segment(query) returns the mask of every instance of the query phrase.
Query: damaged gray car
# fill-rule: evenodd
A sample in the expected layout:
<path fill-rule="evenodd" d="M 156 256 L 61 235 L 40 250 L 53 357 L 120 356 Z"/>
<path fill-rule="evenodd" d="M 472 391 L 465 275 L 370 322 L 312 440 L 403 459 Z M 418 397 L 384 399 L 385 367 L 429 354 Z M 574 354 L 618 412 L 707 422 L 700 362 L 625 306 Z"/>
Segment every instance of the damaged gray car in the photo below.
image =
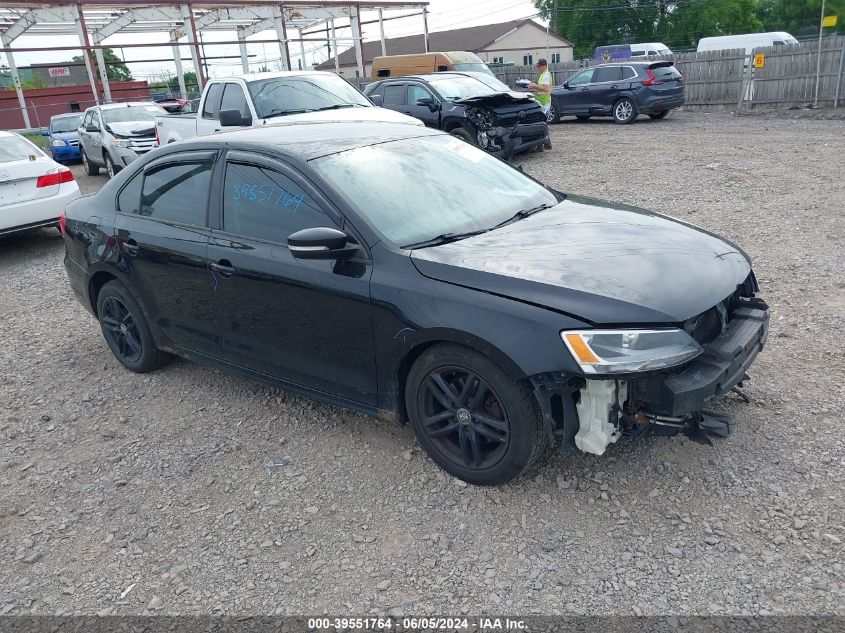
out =
<path fill-rule="evenodd" d="M 364 92 L 376 105 L 410 115 L 421 120 L 426 126 L 448 132 L 500 158 L 509 159 L 514 155 L 548 143 L 549 137 L 545 114 L 531 94 L 511 91 L 506 85 L 491 78 L 482 81 L 472 73 L 440 72 L 432 74 L 396 77 L 369 84 Z M 496 87 L 493 81 L 502 85 Z"/>

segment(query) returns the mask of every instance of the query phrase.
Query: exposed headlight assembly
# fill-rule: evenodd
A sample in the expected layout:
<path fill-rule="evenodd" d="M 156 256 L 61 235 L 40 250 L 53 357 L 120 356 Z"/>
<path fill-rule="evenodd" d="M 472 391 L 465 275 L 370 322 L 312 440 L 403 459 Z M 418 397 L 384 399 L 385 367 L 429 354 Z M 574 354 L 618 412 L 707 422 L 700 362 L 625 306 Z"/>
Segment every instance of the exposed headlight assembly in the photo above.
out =
<path fill-rule="evenodd" d="M 116 147 L 124 148 L 128 148 L 132 145 L 129 139 L 112 139 L 111 144 Z"/>
<path fill-rule="evenodd" d="M 584 373 L 592 375 L 615 374 L 663 369 L 679 365 L 703 353 L 703 348 L 684 331 L 675 328 L 654 330 L 637 329 L 625 330 L 597 330 L 563 331 L 561 336 L 568 349 Z"/>
<path fill-rule="evenodd" d="M 54 139 L 52 142 L 52 146 L 57 147 L 61 147 L 66 145 L 65 141 L 61 139 Z"/>

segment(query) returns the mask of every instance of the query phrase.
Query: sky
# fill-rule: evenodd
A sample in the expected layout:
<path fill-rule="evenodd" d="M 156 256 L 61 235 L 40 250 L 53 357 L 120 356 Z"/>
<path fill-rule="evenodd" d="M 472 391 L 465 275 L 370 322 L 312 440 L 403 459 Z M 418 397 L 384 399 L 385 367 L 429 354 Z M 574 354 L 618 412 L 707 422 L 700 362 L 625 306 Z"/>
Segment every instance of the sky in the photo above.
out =
<path fill-rule="evenodd" d="M 429 0 L 428 32 L 507 21 L 536 15 L 536 9 L 530 0 Z M 208 60 L 210 77 L 220 77 L 239 74 L 241 70 L 238 45 L 209 45 L 215 41 L 231 41 L 236 39 L 234 32 L 216 31 L 203 33 L 206 56 L 232 55 L 232 59 Z M 171 49 L 163 47 L 147 48 L 127 48 L 120 52 L 118 43 L 169 42 L 167 34 L 163 32 L 147 34 L 116 34 L 103 43 L 114 46 L 117 53 L 127 60 L 162 59 L 172 57 Z M 272 69 L 278 69 L 280 58 L 279 47 L 271 43 L 247 45 L 251 63 L 257 69 L 263 62 Z M 386 38 L 422 33 L 423 27 L 422 17 L 418 15 L 402 19 L 384 21 Z M 59 63 L 67 60 L 81 51 L 15 53 L 15 61 L 19 67 L 35 63 Z M 20 36 L 12 47 L 67 46 L 78 43 L 76 36 Z M 154 79 L 168 73 L 176 73 L 172 62 L 156 63 L 132 63 L 128 66 L 136 79 Z M 306 41 L 306 67 L 325 61 L 328 57 L 326 45 Z M 289 44 L 292 67 L 297 68 L 301 57 L 299 43 L 294 42 Z M 379 39 L 378 24 L 364 25 L 364 40 Z M 190 49 L 186 46 L 181 46 L 184 71 L 191 70 Z M 257 39 L 271 39 L 276 36 L 273 30 L 252 36 Z M 351 37 L 350 28 L 337 30 L 337 37 Z M 362 20 L 378 18 L 376 12 L 363 12 Z M 396 12 L 385 12 L 385 17 L 400 14 Z M 297 37 L 295 31 L 289 31 L 288 37 Z M 352 45 L 350 40 L 342 49 Z"/>

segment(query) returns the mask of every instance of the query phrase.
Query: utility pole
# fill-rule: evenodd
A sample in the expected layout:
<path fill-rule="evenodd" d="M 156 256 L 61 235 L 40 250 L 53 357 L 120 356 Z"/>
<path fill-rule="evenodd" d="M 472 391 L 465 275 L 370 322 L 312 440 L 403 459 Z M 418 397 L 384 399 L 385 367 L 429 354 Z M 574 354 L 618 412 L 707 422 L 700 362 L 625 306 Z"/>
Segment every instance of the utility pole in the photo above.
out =
<path fill-rule="evenodd" d="M 550 22 L 550 30 L 555 34 L 557 34 L 557 29 L 558 7 L 558 0 L 552 0 L 552 12 Z"/>
<path fill-rule="evenodd" d="M 817 106 L 818 100 L 818 96 L 820 75 L 820 71 L 822 48 L 822 40 L 824 24 L 825 10 L 825 0 L 822 0 L 821 9 L 821 13 L 819 25 L 819 35 L 817 59 L 817 64 L 815 85 L 814 106 Z"/>

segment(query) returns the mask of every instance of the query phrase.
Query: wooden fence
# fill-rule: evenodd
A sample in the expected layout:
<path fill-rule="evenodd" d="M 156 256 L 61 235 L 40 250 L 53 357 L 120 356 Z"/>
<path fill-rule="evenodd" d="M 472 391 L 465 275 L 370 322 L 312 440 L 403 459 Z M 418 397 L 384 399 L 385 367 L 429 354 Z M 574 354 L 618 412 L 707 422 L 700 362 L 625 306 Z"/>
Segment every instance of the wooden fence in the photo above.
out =
<path fill-rule="evenodd" d="M 649 59 L 672 59 L 678 69 L 685 77 L 687 105 L 704 108 L 739 108 L 751 105 L 793 105 L 814 102 L 816 67 L 818 56 L 818 42 L 808 42 L 803 44 L 756 49 L 749 55 L 742 49 L 687 53 Z M 845 35 L 823 39 L 818 101 L 820 106 L 834 105 L 837 87 L 839 91 L 838 105 L 845 105 L 845 71 L 842 66 L 845 59 Z M 536 68 L 529 66 L 507 66 L 493 69 L 496 76 L 514 89 L 518 79 L 535 80 Z M 555 85 L 560 85 L 578 71 L 598 63 L 591 60 L 583 60 L 550 65 Z M 752 67 L 755 53 L 765 54 L 765 65 L 761 68 Z"/>

